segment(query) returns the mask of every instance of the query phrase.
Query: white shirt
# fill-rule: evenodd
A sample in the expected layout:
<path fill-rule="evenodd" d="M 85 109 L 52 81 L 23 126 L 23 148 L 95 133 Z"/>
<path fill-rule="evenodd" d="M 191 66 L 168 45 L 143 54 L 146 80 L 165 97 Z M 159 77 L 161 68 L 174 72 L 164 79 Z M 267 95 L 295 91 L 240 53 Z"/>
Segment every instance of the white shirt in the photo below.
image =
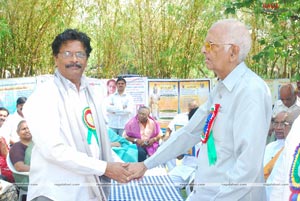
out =
<path fill-rule="evenodd" d="M 131 95 L 125 92 L 121 95 L 120 96 L 118 92 L 114 92 L 116 93 L 110 95 L 107 99 L 106 108 L 108 120 L 108 126 L 111 128 L 124 129 L 125 125 L 129 119 L 130 119 L 134 116 L 135 112 L 135 105 L 133 99 Z M 125 108 L 123 107 L 126 106 Z"/>
<path fill-rule="evenodd" d="M 173 132 L 177 131 L 176 130 L 176 126 L 181 126 L 181 127 L 186 125 L 187 124 L 189 120 L 188 117 L 188 113 L 180 113 L 176 115 L 173 120 L 172 119 L 168 126 L 169 129 Z"/>
<path fill-rule="evenodd" d="M 6 120 L 0 129 L 0 136 L 3 136 L 5 139 L 7 144 L 9 144 L 11 139 L 13 142 L 17 142 L 21 139 L 19 139 L 19 135 L 17 133 L 17 127 L 20 121 L 25 119 L 19 115 L 17 111 L 12 114 L 8 116 Z"/>
<path fill-rule="evenodd" d="M 29 200 L 41 195 L 45 196 L 53 200 L 77 201 L 85 200 L 89 200 L 89 194 L 87 186 L 92 185 L 87 183 L 85 176 L 99 175 L 100 176 L 104 174 L 107 163 L 96 158 L 99 153 L 92 150 L 93 157 L 90 157 L 85 153 L 77 151 L 74 139 L 69 126 L 63 126 L 71 123 L 65 113 L 65 103 L 61 100 L 56 84 L 50 80 L 38 87 L 28 99 L 23 110 L 35 144 L 32 151 L 30 174 L 30 183 L 27 198 Z M 78 115 L 82 115 L 82 107 L 86 106 L 86 102 L 84 96 L 86 82 L 83 78 L 81 82 L 80 93 L 70 81 L 67 90 L 71 101 L 66 103 L 71 107 L 79 109 L 74 111 Z M 91 146 L 95 145 L 93 138 Z"/>
<path fill-rule="evenodd" d="M 285 106 L 281 100 L 277 100 L 274 105 L 273 112 L 273 117 L 275 117 L 279 112 L 283 111 L 290 112 L 300 109 L 300 100 L 298 96 L 296 99 L 296 101 L 293 105 L 289 107 Z"/>
<path fill-rule="evenodd" d="M 199 153 L 196 172 L 194 189 L 188 199 L 197 201 L 200 200 L 208 201 L 212 200 L 233 201 L 243 200 L 241 201 L 265 200 L 265 188 L 252 185 L 256 183 L 260 184 L 264 183 L 263 170 L 263 159 L 266 140 L 272 113 L 272 108 L 271 95 L 268 87 L 265 82 L 242 63 L 241 63 L 222 81 L 220 81 L 210 94 L 208 102 L 200 107 L 193 116 L 187 125 L 171 135 L 174 135 L 162 145 L 160 147 L 154 155 L 145 160 L 145 164 L 147 168 L 151 168 L 160 164 L 182 153 L 200 141 L 200 135 L 205 124 L 208 113 L 212 105 L 219 103 L 221 107 L 213 128 L 213 134 L 217 155 L 217 160 L 215 165 L 209 165 L 208 158 L 207 144 L 203 144 Z M 244 187 L 243 184 L 250 184 Z"/>
<path fill-rule="evenodd" d="M 287 137 L 285 141 L 285 146 L 278 160 L 278 164 L 276 163 L 272 172 L 272 175 L 274 172 L 274 175 L 272 179 L 272 183 L 275 184 L 271 189 L 270 192 L 270 201 L 285 201 L 289 200 L 289 195 L 290 197 L 291 192 L 289 188 L 289 176 L 296 148 L 300 143 L 300 137 L 299 133 L 300 129 L 300 115 L 294 122 L 288 136 Z M 299 175 L 299 170 L 298 173 Z"/>
<path fill-rule="evenodd" d="M 265 151 L 264 157 L 264 161 L 263 166 L 265 166 L 278 152 L 284 145 L 285 141 L 285 139 L 279 139 L 277 140 L 272 142 L 267 145 Z"/>

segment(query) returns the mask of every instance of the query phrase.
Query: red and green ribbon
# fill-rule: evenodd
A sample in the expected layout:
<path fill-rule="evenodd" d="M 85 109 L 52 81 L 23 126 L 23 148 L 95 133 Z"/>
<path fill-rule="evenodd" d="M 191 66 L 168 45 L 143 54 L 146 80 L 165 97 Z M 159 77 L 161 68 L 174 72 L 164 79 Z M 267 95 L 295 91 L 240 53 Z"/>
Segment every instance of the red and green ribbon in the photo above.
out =
<path fill-rule="evenodd" d="M 206 123 L 203 129 L 203 133 L 201 135 L 201 141 L 203 144 L 207 144 L 207 151 L 208 155 L 209 165 L 215 165 L 215 164 L 217 160 L 217 156 L 216 149 L 214 141 L 213 132 L 212 128 L 216 117 L 219 111 L 220 105 L 221 104 L 215 104 L 211 109 L 209 114 L 206 120 Z"/>
<path fill-rule="evenodd" d="M 87 141 L 90 146 L 92 138 L 94 136 L 96 140 L 98 145 L 99 145 L 99 142 L 95 127 L 94 122 L 92 115 L 91 110 L 89 107 L 85 107 L 87 108 L 84 108 L 83 113 L 83 121 L 88 130 L 87 137 Z"/>

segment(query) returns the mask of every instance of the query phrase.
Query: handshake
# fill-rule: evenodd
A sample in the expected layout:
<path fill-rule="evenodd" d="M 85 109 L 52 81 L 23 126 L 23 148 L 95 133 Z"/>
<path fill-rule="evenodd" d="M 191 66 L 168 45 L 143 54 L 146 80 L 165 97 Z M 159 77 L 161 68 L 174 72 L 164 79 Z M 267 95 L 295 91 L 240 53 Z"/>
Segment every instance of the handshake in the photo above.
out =
<path fill-rule="evenodd" d="M 134 179 L 140 179 L 145 173 L 147 169 L 143 162 L 133 163 L 129 163 L 111 162 L 107 162 L 107 166 L 104 175 L 120 183 L 125 183 L 129 182 Z"/>

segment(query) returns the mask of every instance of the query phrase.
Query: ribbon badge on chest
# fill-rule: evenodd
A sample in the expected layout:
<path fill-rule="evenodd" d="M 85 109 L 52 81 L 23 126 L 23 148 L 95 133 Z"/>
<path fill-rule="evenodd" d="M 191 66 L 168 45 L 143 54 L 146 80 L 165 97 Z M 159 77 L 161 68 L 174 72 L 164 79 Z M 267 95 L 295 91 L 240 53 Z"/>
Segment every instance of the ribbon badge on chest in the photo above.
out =
<path fill-rule="evenodd" d="M 221 104 L 215 104 L 211 109 L 206 120 L 206 121 L 205 125 L 203 129 L 203 133 L 201 135 L 201 142 L 204 144 L 208 143 L 207 144 L 207 151 L 208 155 L 209 165 L 213 165 L 215 164 L 217 159 L 217 155 L 215 145 L 213 136 L 213 132 L 212 128 L 216 117 L 219 111 L 220 105 Z"/>
<path fill-rule="evenodd" d="M 99 142 L 95 127 L 94 121 L 92 115 L 92 113 L 90 107 L 86 107 L 85 109 L 84 107 L 83 114 L 83 121 L 85 126 L 87 127 L 88 131 L 87 136 L 87 140 L 88 144 L 91 144 L 92 139 L 93 135 L 96 140 L 98 145 L 99 145 Z"/>

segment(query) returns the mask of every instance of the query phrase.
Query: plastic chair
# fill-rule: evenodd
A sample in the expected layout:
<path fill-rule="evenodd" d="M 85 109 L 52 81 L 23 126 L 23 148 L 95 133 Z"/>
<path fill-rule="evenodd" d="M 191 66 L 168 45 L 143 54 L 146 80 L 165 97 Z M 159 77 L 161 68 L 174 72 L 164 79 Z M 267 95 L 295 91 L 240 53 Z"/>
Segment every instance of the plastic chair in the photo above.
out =
<path fill-rule="evenodd" d="M 27 176 L 29 176 L 29 172 L 20 172 L 16 170 L 10 159 L 9 154 L 7 154 L 6 161 L 9 169 L 15 174 Z M 27 191 L 26 191 L 21 188 L 19 188 L 19 201 L 23 201 L 22 200 L 23 195 L 27 195 Z"/>

